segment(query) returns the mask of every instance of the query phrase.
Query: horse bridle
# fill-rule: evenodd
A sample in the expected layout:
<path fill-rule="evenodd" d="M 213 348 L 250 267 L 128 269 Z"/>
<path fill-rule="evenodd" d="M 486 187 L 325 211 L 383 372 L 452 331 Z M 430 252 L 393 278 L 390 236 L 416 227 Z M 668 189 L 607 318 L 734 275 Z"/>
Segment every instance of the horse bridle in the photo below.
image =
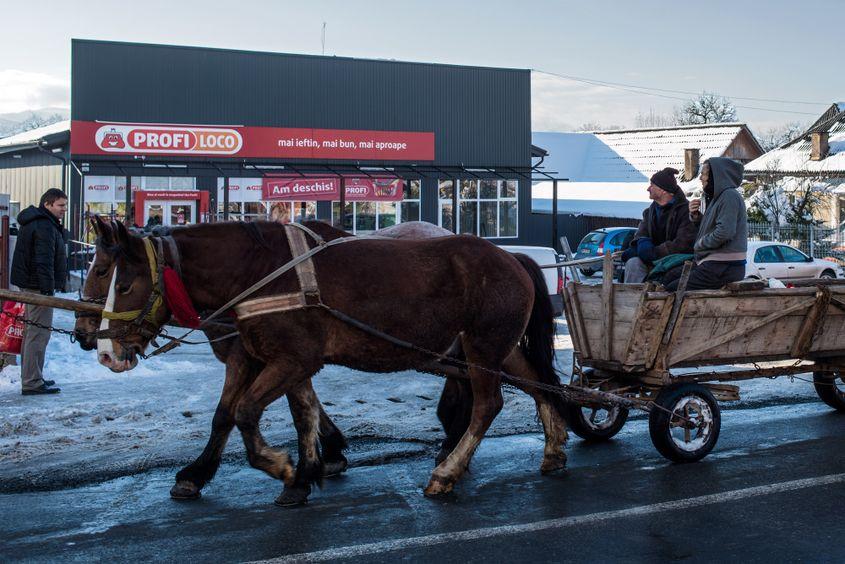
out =
<path fill-rule="evenodd" d="M 143 239 L 145 250 L 149 265 L 152 284 L 152 289 L 147 301 L 141 309 L 117 312 L 102 311 L 101 317 L 110 320 L 116 320 L 130 322 L 125 327 L 97 331 L 97 338 L 114 338 L 118 339 L 132 333 L 136 333 L 143 337 L 154 338 L 159 334 L 161 326 L 155 321 L 159 311 L 164 304 L 164 294 L 163 273 L 164 261 L 159 259 L 159 256 L 164 257 L 161 241 L 156 239 L 157 252 L 153 245 L 152 238 Z M 145 325 L 152 326 L 152 330 L 148 329 Z"/>

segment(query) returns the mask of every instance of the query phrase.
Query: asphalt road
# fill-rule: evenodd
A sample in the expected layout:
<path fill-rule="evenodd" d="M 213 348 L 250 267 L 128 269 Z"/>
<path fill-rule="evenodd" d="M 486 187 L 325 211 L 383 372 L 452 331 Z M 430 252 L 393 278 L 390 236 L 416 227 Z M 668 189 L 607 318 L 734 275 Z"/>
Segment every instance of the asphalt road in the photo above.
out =
<path fill-rule="evenodd" d="M 305 507 L 284 510 L 271 504 L 281 488 L 258 471 L 227 463 L 199 502 L 172 502 L 167 496 L 174 471 L 157 470 L 75 489 L 1 495 L 0 505 L 0 561 L 141 561 L 248 561 L 265 559 L 348 560 L 389 563 L 398 560 L 450 562 L 670 561 L 713 562 L 845 561 L 845 546 L 841 541 L 841 509 L 845 500 L 845 418 L 820 403 L 725 412 L 719 445 L 706 460 L 692 465 L 669 465 L 652 449 L 644 420 L 632 421 L 614 442 L 589 446 L 576 438 L 570 443 L 570 468 L 560 475 L 541 477 L 538 470 L 543 448 L 540 435 L 523 435 L 485 440 L 469 473 L 451 498 L 430 501 L 420 494 L 433 464 L 428 457 L 352 469 L 343 477 L 327 482 Z"/>

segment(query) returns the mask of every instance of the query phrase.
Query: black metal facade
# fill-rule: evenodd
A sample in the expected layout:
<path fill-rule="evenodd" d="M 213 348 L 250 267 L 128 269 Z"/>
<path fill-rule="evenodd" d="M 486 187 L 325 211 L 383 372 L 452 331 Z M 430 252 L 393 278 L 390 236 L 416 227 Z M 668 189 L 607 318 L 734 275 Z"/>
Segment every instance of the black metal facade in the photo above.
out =
<path fill-rule="evenodd" d="M 530 71 L 315 56 L 236 51 L 214 49 L 75 40 L 72 44 L 72 120 L 100 120 L 145 123 L 167 123 L 435 132 L 435 164 L 441 166 L 530 167 Z"/>

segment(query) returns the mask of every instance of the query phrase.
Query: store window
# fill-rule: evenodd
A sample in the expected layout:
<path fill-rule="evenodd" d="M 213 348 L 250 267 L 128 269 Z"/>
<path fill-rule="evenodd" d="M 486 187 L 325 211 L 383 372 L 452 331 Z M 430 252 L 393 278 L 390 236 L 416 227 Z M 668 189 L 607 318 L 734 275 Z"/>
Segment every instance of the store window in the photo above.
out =
<path fill-rule="evenodd" d="M 420 180 L 404 181 L 403 190 L 403 199 L 399 201 L 368 201 L 346 202 L 343 216 L 342 229 L 355 234 L 364 234 L 405 222 L 420 220 L 420 201 L 421 185 Z M 340 202 L 334 201 L 332 205 L 332 220 L 335 225 L 340 215 Z"/>
<path fill-rule="evenodd" d="M 517 199 L 517 180 L 459 180 L 458 185 L 458 233 L 466 233 L 488 238 L 506 238 L 518 236 L 517 214 L 518 210 Z M 452 222 L 452 215 L 454 180 L 441 180 L 439 184 L 440 212 L 439 216 L 440 226 L 453 231 Z"/>

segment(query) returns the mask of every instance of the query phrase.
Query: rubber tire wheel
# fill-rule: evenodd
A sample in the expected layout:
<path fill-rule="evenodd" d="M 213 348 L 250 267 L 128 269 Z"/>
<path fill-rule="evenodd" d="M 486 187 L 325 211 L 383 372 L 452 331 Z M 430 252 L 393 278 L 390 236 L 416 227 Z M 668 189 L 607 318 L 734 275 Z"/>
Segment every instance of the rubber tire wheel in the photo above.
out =
<path fill-rule="evenodd" d="M 835 373 L 831 379 L 830 373 L 822 372 L 813 372 L 814 386 L 818 396 L 827 405 L 841 412 L 845 412 L 845 394 L 841 391 L 833 384 L 836 378 L 840 377 L 840 373 Z"/>
<path fill-rule="evenodd" d="M 591 277 L 596 271 L 591 269 L 579 269 L 581 273 L 582 274 L 587 277 Z"/>
<path fill-rule="evenodd" d="M 626 422 L 629 414 L 629 409 L 620 407 L 618 415 L 612 425 L 608 427 L 600 429 L 591 426 L 585 418 L 581 406 L 573 404 L 568 405 L 567 420 L 570 430 L 579 437 L 588 442 L 601 442 L 609 440 L 613 437 L 622 429 Z"/>
<path fill-rule="evenodd" d="M 835 272 L 828 270 L 824 270 L 819 276 L 820 279 L 836 279 L 836 275 Z"/>
<path fill-rule="evenodd" d="M 663 388 L 653 402 L 664 409 L 653 408 L 649 414 L 649 430 L 652 442 L 659 453 L 672 462 L 681 463 L 695 462 L 702 459 L 714 448 L 719 436 L 721 423 L 720 410 L 718 404 L 710 391 L 705 387 L 698 384 L 675 384 Z M 693 451 L 688 451 L 680 449 L 671 438 L 670 413 L 682 398 L 691 395 L 696 396 L 704 401 L 710 409 L 713 417 L 712 428 L 710 435 L 702 447 Z"/>
<path fill-rule="evenodd" d="M 629 411 L 627 408 L 619 407 L 619 414 L 613 424 L 606 428 L 601 429 L 597 429 L 589 424 L 585 418 L 582 409 L 580 405 L 569 403 L 567 407 L 566 419 L 571 431 L 581 438 L 588 442 L 601 442 L 609 440 L 619 432 L 625 424 L 629 415 Z M 592 374 L 592 370 L 588 369 L 584 371 Z"/>

